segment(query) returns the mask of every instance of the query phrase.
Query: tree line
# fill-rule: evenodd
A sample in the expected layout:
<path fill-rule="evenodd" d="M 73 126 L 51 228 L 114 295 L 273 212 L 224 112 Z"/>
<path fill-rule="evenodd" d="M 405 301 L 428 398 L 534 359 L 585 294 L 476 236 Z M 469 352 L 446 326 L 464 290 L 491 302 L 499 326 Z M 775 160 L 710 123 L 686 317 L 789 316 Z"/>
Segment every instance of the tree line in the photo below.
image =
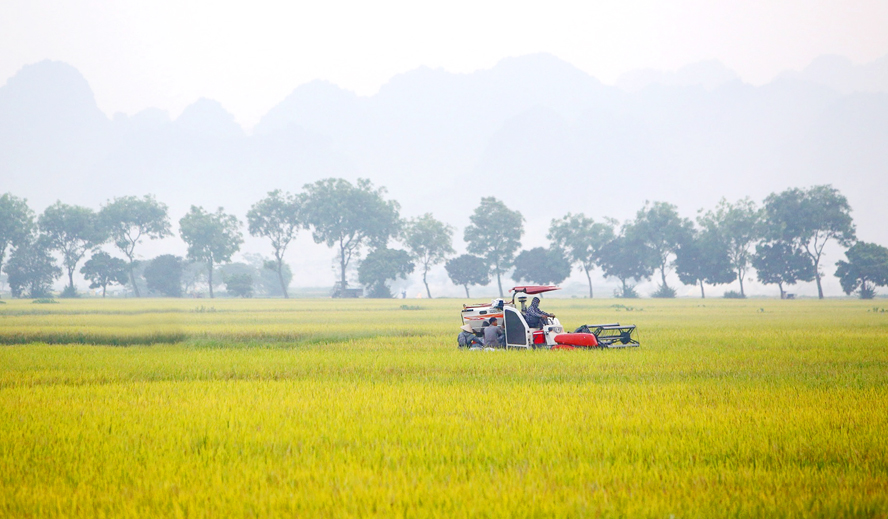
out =
<path fill-rule="evenodd" d="M 432 297 L 427 278 L 430 268 L 443 262 L 451 282 L 466 289 L 496 280 L 500 296 L 504 296 L 502 277 L 510 272 L 513 279 L 537 284 L 562 283 L 576 265 L 585 273 L 592 298 L 591 272 L 598 267 L 606 277 L 620 281 L 617 297 L 637 297 L 636 284 L 656 277 L 660 283 L 653 297 L 675 297 L 676 289 L 667 284 L 667 274 L 674 270 L 683 284 L 699 286 L 703 298 L 706 286 L 739 282 L 740 292 L 728 295 L 746 297 L 744 285 L 754 269 L 760 282 L 777 285 L 783 299 L 787 287 L 801 281 L 816 281 L 819 297 L 823 299 L 821 258 L 826 244 L 833 241 L 847 248 L 846 259 L 835 263 L 843 292 L 872 299 L 876 287 L 888 285 L 888 249 L 880 245 L 857 241 L 847 199 L 831 185 L 789 189 L 767 196 L 760 207 L 748 197 L 732 203 L 723 198 L 713 211 L 700 210 L 696 221 L 681 217 L 675 204 L 647 201 L 632 220 L 621 223 L 609 217 L 598 221 L 579 212 L 551 221 L 547 236 L 550 246 L 520 251 L 525 219 L 522 214 L 493 197 L 482 198 L 463 234 L 468 253 L 454 257 L 453 228 L 428 214 L 403 220 L 398 202 L 386 198 L 386 189 L 361 178 L 354 184 L 343 179 L 329 178 L 305 185 L 299 194 L 273 190 L 246 213 L 247 232 L 270 242 L 274 258 L 262 261 L 259 277 L 286 299 L 292 274 L 283 257 L 300 231 L 310 231 L 314 241 L 335 250 L 339 274 L 334 294 L 348 294 L 347 270 L 357 262 L 358 279 L 370 297 L 391 297 L 390 282 L 420 269 L 427 296 Z M 138 298 L 143 280 L 151 292 L 180 297 L 186 270 L 192 282 L 201 270 L 211 298 L 220 264 L 228 293 L 250 297 L 257 282 L 255 271 L 234 268 L 232 257 L 243 245 L 242 221 L 220 207 L 214 213 L 194 205 L 179 221 L 179 236 L 187 245 L 186 259 L 167 254 L 139 262 L 137 251 L 143 242 L 172 236 L 168 207 L 150 195 L 116 197 L 97 210 L 56 202 L 37 217 L 24 200 L 9 193 L 0 196 L 0 263 L 14 297 L 41 297 L 49 294 L 54 279 L 67 275 L 62 297 L 77 296 L 73 277 L 78 268 L 94 290 L 116 284 L 130 286 Z M 122 257 L 114 257 L 100 248 L 111 243 Z M 388 247 L 399 242 L 403 248 Z"/>

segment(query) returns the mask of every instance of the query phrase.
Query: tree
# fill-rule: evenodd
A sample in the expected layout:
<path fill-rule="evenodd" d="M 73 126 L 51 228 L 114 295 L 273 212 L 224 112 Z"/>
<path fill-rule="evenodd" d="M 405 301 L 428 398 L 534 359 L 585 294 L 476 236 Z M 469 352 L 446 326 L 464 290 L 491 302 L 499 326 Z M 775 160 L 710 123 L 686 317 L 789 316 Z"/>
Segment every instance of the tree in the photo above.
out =
<path fill-rule="evenodd" d="M 245 262 L 232 262 L 225 265 L 220 268 L 223 277 L 240 274 L 250 274 L 254 281 L 253 285 L 254 295 L 277 297 L 283 297 L 280 280 L 283 276 L 284 285 L 288 287 L 293 276 L 290 267 L 284 262 L 280 278 L 277 273 L 277 262 L 274 258 L 269 259 L 257 253 L 242 253 Z"/>
<path fill-rule="evenodd" d="M 776 242 L 771 244 L 765 243 L 756 246 L 756 252 L 751 261 L 752 266 L 756 269 L 759 281 L 765 284 L 778 284 L 781 299 L 785 298 L 784 285 L 793 285 L 799 281 L 812 281 L 814 277 L 814 266 L 810 257 L 803 251 L 783 242 Z"/>
<path fill-rule="evenodd" d="M 197 287 L 207 281 L 207 275 L 206 268 L 203 262 L 185 261 L 183 265 L 182 281 L 183 289 L 183 293 L 193 295 L 197 294 Z"/>
<path fill-rule="evenodd" d="M 23 297 L 26 291 L 31 298 L 45 297 L 50 294 L 50 288 L 54 279 L 63 273 L 54 263 L 48 239 L 44 236 L 36 237 L 20 242 L 12 254 L 9 261 L 4 267 L 13 297 Z"/>
<path fill-rule="evenodd" d="M 208 282 L 210 297 L 214 298 L 213 287 L 213 270 L 215 264 L 230 261 L 233 254 L 238 251 L 244 240 L 239 229 L 240 223 L 236 217 L 225 213 L 221 206 L 215 213 L 208 213 L 202 207 L 192 206 L 190 210 L 179 222 L 181 238 L 188 244 L 188 258 L 195 261 L 203 261 L 207 266 Z"/>
<path fill-rule="evenodd" d="M 184 262 L 182 258 L 169 254 L 165 254 L 156 257 L 149 262 L 143 273 L 147 287 L 150 291 L 157 292 L 168 297 L 182 297 L 182 276 L 184 268 Z"/>
<path fill-rule="evenodd" d="M 101 210 L 101 217 L 108 230 L 113 241 L 129 260 L 129 268 L 130 280 L 136 297 L 141 297 L 134 270 L 136 257 L 135 249 L 142 238 L 146 237 L 151 240 L 172 236 L 166 205 L 156 201 L 152 195 L 145 195 L 142 199 L 132 196 L 118 197 L 104 206 Z"/>
<path fill-rule="evenodd" d="M 414 264 L 410 260 L 410 256 L 406 251 L 395 249 L 382 248 L 374 249 L 362 262 L 358 270 L 360 282 L 368 287 L 368 296 L 374 298 L 388 298 L 393 297 L 386 283 L 389 279 L 404 278 L 414 270 Z"/>
<path fill-rule="evenodd" d="M 638 297 L 631 282 L 649 279 L 654 270 L 653 265 L 657 258 L 657 253 L 648 246 L 635 233 L 631 232 L 631 225 L 623 227 L 620 234 L 599 249 L 599 263 L 606 277 L 615 277 L 621 281 L 621 289 L 619 297 L 628 298 Z"/>
<path fill-rule="evenodd" d="M 844 246 L 849 246 L 855 238 L 855 229 L 847 200 L 838 190 L 829 185 L 820 185 L 804 190 L 796 188 L 789 189 L 779 194 L 771 194 L 764 201 L 764 212 L 767 223 L 767 239 L 772 242 L 781 241 L 791 245 L 793 249 L 801 249 L 808 255 L 814 266 L 814 275 L 820 300 L 824 298 L 821 280 L 820 261 L 825 245 L 832 239 Z"/>
<path fill-rule="evenodd" d="M 382 197 L 386 192 L 385 188 L 374 189 L 371 182 L 365 179 L 358 179 L 356 186 L 343 179 L 328 178 L 304 186 L 307 194 L 304 205 L 305 222 L 312 230 L 315 243 L 325 243 L 329 247 L 339 247 L 340 284 L 343 289 L 347 287 L 346 270 L 352 258 L 360 254 L 361 247 L 366 244 L 376 247 L 384 247 L 390 237 L 397 235 L 400 229 L 399 205 L 395 200 L 387 201 Z"/>
<path fill-rule="evenodd" d="M 511 277 L 519 281 L 525 280 L 541 285 L 562 283 L 571 273 L 571 263 L 565 256 L 564 251 L 556 247 L 549 249 L 538 247 L 519 253 L 514 262 L 515 269 Z"/>
<path fill-rule="evenodd" d="M 739 282 L 741 295 L 745 297 L 745 292 L 743 283 L 750 265 L 752 254 L 752 246 L 761 236 L 762 229 L 761 220 L 762 211 L 757 208 L 755 203 L 747 197 L 732 204 L 722 197 L 715 211 L 709 211 L 698 219 L 700 225 L 709 231 L 717 232 L 726 245 L 729 260 Z"/>
<path fill-rule="evenodd" d="M 34 226 L 34 214 L 28 206 L 26 200 L 15 197 L 9 193 L 5 193 L 0 198 L 0 268 L 2 268 L 7 248 L 11 246 L 16 246 L 28 241 Z"/>
<path fill-rule="evenodd" d="M 427 280 L 427 273 L 432 266 L 443 262 L 447 255 L 453 254 L 452 242 L 453 228 L 435 219 L 429 212 L 421 217 L 412 219 L 407 222 L 403 231 L 403 239 L 413 258 L 422 267 L 422 277 L 427 293 L 428 298 L 432 298 Z"/>
<path fill-rule="evenodd" d="M 273 247 L 275 260 L 274 269 L 278 276 L 284 298 L 288 298 L 287 286 L 284 279 L 284 265 L 283 258 L 288 245 L 297 235 L 300 228 L 304 227 L 302 215 L 303 196 L 284 194 L 279 190 L 275 190 L 268 193 L 267 197 L 254 204 L 247 214 L 248 227 L 251 235 L 265 237 L 270 239 Z"/>
<path fill-rule="evenodd" d="M 470 217 L 471 224 L 465 229 L 464 238 L 468 245 L 467 249 L 469 253 L 476 254 L 484 258 L 491 267 L 496 275 L 500 297 L 504 297 L 501 279 L 502 274 L 512 266 L 515 253 L 520 246 L 520 239 L 524 232 L 523 227 L 524 219 L 520 212 L 511 210 L 502 202 L 493 197 L 483 197 L 479 206 Z"/>
<path fill-rule="evenodd" d="M 88 287 L 93 289 L 101 287 L 103 299 L 106 293 L 106 289 L 109 284 L 115 283 L 123 285 L 127 283 L 128 279 L 127 263 L 120 259 L 112 257 L 103 250 L 92 255 L 90 259 L 86 261 L 80 271 L 91 283 Z"/>
<path fill-rule="evenodd" d="M 705 298 L 704 282 L 715 285 L 729 283 L 737 279 L 737 274 L 732 270 L 733 266 L 731 262 L 728 243 L 716 229 L 705 229 L 701 232 L 697 233 L 690 239 L 679 245 L 676 254 L 675 264 L 677 273 L 682 283 L 689 285 L 695 285 L 699 283 L 701 291 L 701 297 Z"/>
<path fill-rule="evenodd" d="M 73 276 L 78 264 L 87 252 L 99 246 L 107 240 L 107 233 L 101 224 L 98 215 L 91 209 L 85 207 L 68 205 L 58 202 L 46 208 L 38 221 L 38 225 L 41 231 L 47 238 L 50 249 L 62 253 L 62 264 L 67 272 L 68 280 L 68 285 L 62 296 L 73 297 L 77 294 L 73 282 Z"/>
<path fill-rule="evenodd" d="M 629 231 L 634 235 L 633 240 L 640 240 L 654 253 L 649 256 L 652 267 L 661 273 L 661 282 L 660 291 L 664 293 L 672 293 L 666 282 L 666 271 L 672 266 L 674 254 L 680 244 L 687 241 L 693 232 L 693 225 L 691 221 L 678 215 L 676 206 L 663 202 L 645 203 L 644 207 L 638 211 L 635 221 Z"/>
<path fill-rule="evenodd" d="M 872 243 L 858 242 L 846 251 L 847 262 L 842 260 L 838 261 L 836 275 L 840 280 L 843 291 L 849 295 L 857 290 L 861 299 L 872 299 L 875 295 L 875 287 L 888 285 L 888 248 Z"/>
<path fill-rule="evenodd" d="M 468 254 L 464 254 L 445 262 L 445 268 L 451 280 L 454 284 L 464 286 L 466 293 L 466 298 L 470 298 L 469 289 L 469 285 L 475 285 L 486 286 L 490 281 L 490 268 L 486 261 L 482 258 Z"/>
<path fill-rule="evenodd" d="M 253 295 L 253 276 L 248 273 L 241 273 L 225 277 L 226 290 L 229 294 L 245 298 L 251 298 Z"/>
<path fill-rule="evenodd" d="M 282 289 L 283 286 L 288 287 L 293 277 L 291 268 L 286 264 L 281 265 L 279 270 L 279 264 L 274 260 L 267 260 L 262 263 L 258 273 L 258 283 L 263 287 L 265 292 L 271 296 L 281 296 L 285 295 Z M 272 283 L 270 277 L 274 277 L 275 283 Z M 283 281 L 283 285 L 278 282 L 281 278 Z"/>
<path fill-rule="evenodd" d="M 591 218 L 586 217 L 583 213 L 575 215 L 569 213 L 560 220 L 553 219 L 551 223 L 547 237 L 556 247 L 560 248 L 566 252 L 570 261 L 581 265 L 586 275 L 589 287 L 589 297 L 593 298 L 593 292 L 590 272 L 596 265 L 599 251 L 603 246 L 614 238 L 614 222 L 597 223 Z"/>

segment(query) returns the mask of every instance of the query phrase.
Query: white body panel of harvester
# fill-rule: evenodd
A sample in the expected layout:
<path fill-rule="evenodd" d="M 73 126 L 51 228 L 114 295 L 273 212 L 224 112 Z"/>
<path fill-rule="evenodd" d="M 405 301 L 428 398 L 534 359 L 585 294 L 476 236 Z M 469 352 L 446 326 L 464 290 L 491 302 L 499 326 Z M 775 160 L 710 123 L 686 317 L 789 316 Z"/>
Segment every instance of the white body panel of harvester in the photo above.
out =
<path fill-rule="evenodd" d="M 556 345 L 555 336 L 565 332 L 558 318 L 550 318 L 550 323 L 540 328 L 531 328 L 518 308 L 512 303 L 499 299 L 495 299 L 489 304 L 465 305 L 461 313 L 463 324 L 470 324 L 476 335 L 482 335 L 483 322 L 495 316 L 504 329 L 505 344 L 506 348 L 524 348 L 528 349 L 541 348 L 549 348 Z"/>

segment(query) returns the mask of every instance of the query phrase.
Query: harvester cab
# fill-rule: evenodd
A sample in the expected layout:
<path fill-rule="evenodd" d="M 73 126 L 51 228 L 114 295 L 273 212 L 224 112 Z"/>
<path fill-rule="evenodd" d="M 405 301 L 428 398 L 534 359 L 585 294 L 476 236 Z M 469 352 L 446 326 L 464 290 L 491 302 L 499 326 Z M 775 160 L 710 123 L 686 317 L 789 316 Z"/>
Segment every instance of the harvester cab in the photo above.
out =
<path fill-rule="evenodd" d="M 560 289 L 556 286 L 533 285 L 512 287 L 512 299 L 508 303 L 503 299 L 494 299 L 488 304 L 463 305 L 461 315 L 463 324 L 469 324 L 477 335 L 481 335 L 483 322 L 495 317 L 504 324 L 505 348 L 540 349 L 565 349 L 601 347 L 618 347 L 639 346 L 634 325 L 607 324 L 599 325 L 584 325 L 572 333 L 565 333 L 560 321 L 554 317 L 548 319 L 548 323 L 536 328 L 529 326 L 525 315 L 528 297 Z"/>

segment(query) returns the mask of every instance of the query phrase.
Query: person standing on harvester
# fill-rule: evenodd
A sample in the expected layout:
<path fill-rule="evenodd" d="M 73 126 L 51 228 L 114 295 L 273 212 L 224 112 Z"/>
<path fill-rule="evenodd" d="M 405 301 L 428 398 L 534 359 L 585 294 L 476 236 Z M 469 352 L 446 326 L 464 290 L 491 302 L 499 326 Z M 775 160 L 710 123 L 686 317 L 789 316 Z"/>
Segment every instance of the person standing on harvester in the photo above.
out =
<path fill-rule="evenodd" d="M 539 307 L 540 300 L 537 296 L 532 299 L 531 305 L 527 309 L 525 313 L 525 318 L 528 325 L 532 328 L 541 328 L 548 324 L 548 319 L 556 316 L 543 311 Z"/>

